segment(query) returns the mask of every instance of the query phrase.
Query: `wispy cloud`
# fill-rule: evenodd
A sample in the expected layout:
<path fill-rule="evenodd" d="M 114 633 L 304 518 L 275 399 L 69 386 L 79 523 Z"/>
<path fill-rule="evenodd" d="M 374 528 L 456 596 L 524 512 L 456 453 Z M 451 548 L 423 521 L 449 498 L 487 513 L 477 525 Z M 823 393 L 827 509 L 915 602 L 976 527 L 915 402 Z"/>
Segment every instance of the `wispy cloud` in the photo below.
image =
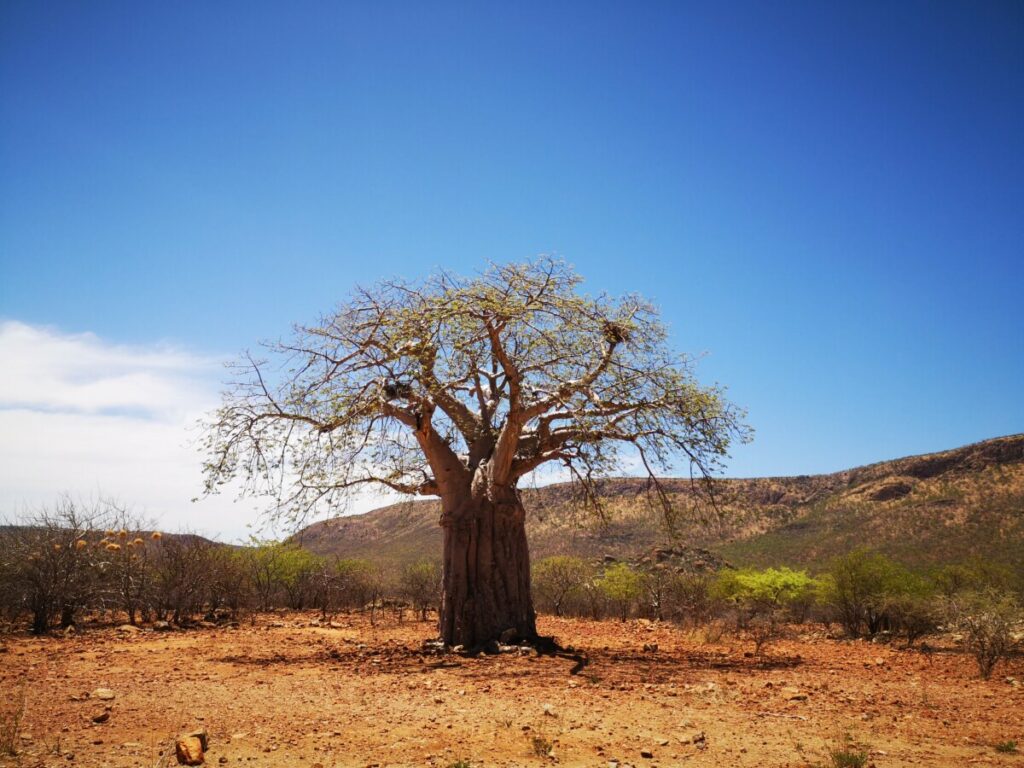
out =
<path fill-rule="evenodd" d="M 6 373 L 0 379 L 0 408 L 85 414 L 136 414 L 142 417 L 167 421 L 179 420 L 183 415 L 208 407 L 215 389 L 212 385 L 219 368 L 216 360 L 197 356 L 172 346 L 134 347 L 106 343 L 92 333 L 67 334 L 14 321 L 0 322 L 0 356 Z"/>
<path fill-rule="evenodd" d="M 12 516 L 37 505 L 52 503 L 61 492 L 82 497 L 112 496 L 170 529 L 187 528 L 228 539 L 246 535 L 247 525 L 260 521 L 259 501 L 236 502 L 229 494 L 192 503 L 201 490 L 201 458 L 194 445 L 197 419 L 216 406 L 223 371 L 217 359 L 169 345 L 129 346 L 112 343 L 89 333 L 67 333 L 14 321 L 0 322 L 0 515 Z"/>

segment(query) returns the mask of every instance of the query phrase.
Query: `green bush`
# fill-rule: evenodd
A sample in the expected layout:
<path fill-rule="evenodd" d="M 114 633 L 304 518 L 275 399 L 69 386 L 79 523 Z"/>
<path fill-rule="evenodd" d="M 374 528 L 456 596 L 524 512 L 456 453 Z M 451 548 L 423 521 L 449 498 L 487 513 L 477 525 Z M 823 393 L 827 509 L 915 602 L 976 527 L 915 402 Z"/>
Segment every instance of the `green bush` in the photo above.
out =
<path fill-rule="evenodd" d="M 931 585 L 924 579 L 883 555 L 861 548 L 834 560 L 822 582 L 822 602 L 832 610 L 835 616 L 851 636 L 874 636 L 883 630 L 898 631 L 901 627 L 901 615 L 906 617 L 905 631 L 916 637 L 927 622 L 920 620 L 928 614 L 927 607 L 932 595 Z"/>
<path fill-rule="evenodd" d="M 748 631 L 755 644 L 755 652 L 760 654 L 764 645 L 779 634 L 787 614 L 794 605 L 806 605 L 813 601 L 820 588 L 820 584 L 805 572 L 782 567 L 778 569 L 771 568 L 761 571 L 750 569 L 721 572 L 713 584 L 712 593 L 735 606 L 737 613 L 737 626 Z"/>
<path fill-rule="evenodd" d="M 643 591 L 643 576 L 626 563 L 619 562 L 608 567 L 596 582 L 598 589 L 610 604 L 614 606 L 622 621 L 626 620 Z"/>
<path fill-rule="evenodd" d="M 534 566 L 532 576 L 532 589 L 539 606 L 544 610 L 549 610 L 557 616 L 561 616 L 571 601 L 578 598 L 586 585 L 593 577 L 593 568 L 580 558 L 566 555 L 556 555 L 541 560 Z"/>

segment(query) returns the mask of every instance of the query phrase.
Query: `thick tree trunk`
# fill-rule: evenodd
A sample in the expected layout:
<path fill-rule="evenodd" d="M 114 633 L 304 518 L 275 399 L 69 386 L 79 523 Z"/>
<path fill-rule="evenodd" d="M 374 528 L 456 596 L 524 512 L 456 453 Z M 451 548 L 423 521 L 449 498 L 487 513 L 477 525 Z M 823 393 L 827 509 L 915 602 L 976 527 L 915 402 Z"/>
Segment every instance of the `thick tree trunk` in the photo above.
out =
<path fill-rule="evenodd" d="M 529 554 L 525 528 L 525 511 L 514 488 L 492 489 L 489 494 L 471 493 L 446 505 L 441 521 L 444 531 L 444 552 L 442 598 L 439 623 L 441 639 L 448 645 L 461 645 L 468 649 L 479 649 L 490 641 L 499 639 L 505 630 L 512 629 L 520 639 L 536 639 L 535 615 L 531 598 Z"/>

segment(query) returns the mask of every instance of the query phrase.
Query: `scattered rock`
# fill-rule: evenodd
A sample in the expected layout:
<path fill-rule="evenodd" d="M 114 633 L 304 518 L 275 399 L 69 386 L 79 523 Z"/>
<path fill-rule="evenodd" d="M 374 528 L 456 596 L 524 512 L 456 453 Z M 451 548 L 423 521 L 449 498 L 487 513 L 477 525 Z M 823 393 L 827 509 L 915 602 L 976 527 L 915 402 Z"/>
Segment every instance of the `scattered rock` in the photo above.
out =
<path fill-rule="evenodd" d="M 97 714 L 92 717 L 92 722 L 99 724 L 107 722 L 110 718 L 110 711 L 104 711 Z"/>
<path fill-rule="evenodd" d="M 116 695 L 113 690 L 106 688 L 97 688 L 91 693 L 91 697 L 104 701 L 113 700 Z"/>
<path fill-rule="evenodd" d="M 495 655 L 501 652 L 500 644 L 494 640 L 489 640 L 483 647 L 483 653 L 490 655 Z"/>
<path fill-rule="evenodd" d="M 694 732 L 680 737 L 680 742 L 684 744 L 689 744 L 698 745 L 706 742 L 706 734 L 702 731 L 696 731 Z"/>
<path fill-rule="evenodd" d="M 209 736 L 208 732 L 205 728 L 201 728 L 183 735 L 187 737 L 199 738 L 201 746 L 204 751 L 208 750 Z"/>
<path fill-rule="evenodd" d="M 640 756 L 643 758 L 651 759 L 654 755 L 652 750 L 648 748 L 640 749 Z"/>
<path fill-rule="evenodd" d="M 138 633 L 141 631 L 139 627 L 129 624 L 125 624 L 117 627 L 116 631 L 126 634 L 133 634 Z"/>
<path fill-rule="evenodd" d="M 175 749 L 176 757 L 180 765 L 194 766 L 203 765 L 205 758 L 204 753 L 203 742 L 198 736 L 190 735 L 185 735 L 178 738 L 176 742 Z"/>
<path fill-rule="evenodd" d="M 657 652 L 659 647 L 657 643 L 645 643 L 642 649 L 646 652 Z"/>
<path fill-rule="evenodd" d="M 152 626 L 153 630 L 159 632 L 166 632 L 172 630 L 172 626 L 170 622 L 164 621 L 155 621 Z"/>
<path fill-rule="evenodd" d="M 548 703 L 544 703 L 541 708 L 545 716 L 553 717 L 557 717 L 557 713 L 552 705 Z"/>
<path fill-rule="evenodd" d="M 502 632 L 499 639 L 501 644 L 508 645 L 515 644 L 519 638 L 517 630 L 514 628 L 508 628 Z"/>

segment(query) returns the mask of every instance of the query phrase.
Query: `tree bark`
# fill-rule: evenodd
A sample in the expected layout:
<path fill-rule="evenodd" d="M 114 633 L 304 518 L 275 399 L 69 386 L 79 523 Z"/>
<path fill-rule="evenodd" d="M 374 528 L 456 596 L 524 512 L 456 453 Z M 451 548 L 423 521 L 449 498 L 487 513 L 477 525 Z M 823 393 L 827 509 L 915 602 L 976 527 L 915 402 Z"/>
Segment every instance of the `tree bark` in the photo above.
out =
<path fill-rule="evenodd" d="M 505 630 L 513 629 L 520 639 L 533 640 L 537 637 L 534 611 L 530 588 L 530 567 L 525 525 L 525 511 L 514 487 L 492 488 L 487 493 L 471 492 L 453 501 L 443 500 L 441 523 L 444 530 L 444 548 L 442 598 L 439 621 L 441 640 L 449 645 L 461 645 L 468 650 L 475 650 L 500 637 Z"/>

